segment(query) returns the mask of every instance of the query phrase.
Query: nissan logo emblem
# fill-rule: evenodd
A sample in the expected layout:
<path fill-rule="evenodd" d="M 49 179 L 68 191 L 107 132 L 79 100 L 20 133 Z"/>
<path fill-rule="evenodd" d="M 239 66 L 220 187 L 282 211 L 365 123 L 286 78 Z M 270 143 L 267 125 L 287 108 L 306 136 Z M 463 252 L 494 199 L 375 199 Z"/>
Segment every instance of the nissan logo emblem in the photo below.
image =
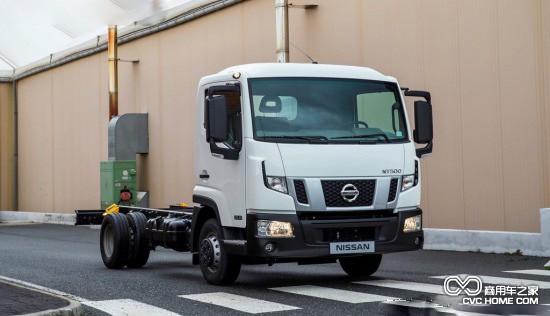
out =
<path fill-rule="evenodd" d="M 359 195 L 359 192 L 357 188 L 352 184 L 345 184 L 340 192 L 343 199 L 348 202 L 351 203 L 356 200 Z"/>

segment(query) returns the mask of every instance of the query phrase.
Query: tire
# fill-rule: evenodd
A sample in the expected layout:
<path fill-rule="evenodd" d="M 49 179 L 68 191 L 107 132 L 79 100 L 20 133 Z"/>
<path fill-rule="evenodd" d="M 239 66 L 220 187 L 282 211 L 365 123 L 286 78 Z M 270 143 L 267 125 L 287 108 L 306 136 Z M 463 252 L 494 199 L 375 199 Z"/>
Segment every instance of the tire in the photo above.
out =
<path fill-rule="evenodd" d="M 241 264 L 240 258 L 227 254 L 223 246 L 222 237 L 222 230 L 218 222 L 214 219 L 209 219 L 202 226 L 199 236 L 199 262 L 203 276 L 208 283 L 214 285 L 233 284 L 237 278 L 240 272 Z"/>
<path fill-rule="evenodd" d="M 129 252 L 127 266 L 130 268 L 138 268 L 143 267 L 147 263 L 150 253 L 149 240 L 146 233 L 146 228 L 147 218 L 143 213 L 137 212 L 127 213 L 126 216 L 130 229 Z"/>
<path fill-rule="evenodd" d="M 110 269 L 118 269 L 122 268 L 126 265 L 128 260 L 129 240 L 129 229 L 128 222 L 124 214 L 117 213 L 113 213 L 107 215 L 103 220 L 100 235 L 100 246 L 103 263 Z"/>
<path fill-rule="evenodd" d="M 343 270 L 349 275 L 355 277 L 362 277 L 369 276 L 373 274 L 377 271 L 379 267 L 381 262 L 382 256 L 381 254 L 374 254 L 372 255 L 365 255 L 358 257 L 350 257 L 340 258 L 339 262 Z"/>

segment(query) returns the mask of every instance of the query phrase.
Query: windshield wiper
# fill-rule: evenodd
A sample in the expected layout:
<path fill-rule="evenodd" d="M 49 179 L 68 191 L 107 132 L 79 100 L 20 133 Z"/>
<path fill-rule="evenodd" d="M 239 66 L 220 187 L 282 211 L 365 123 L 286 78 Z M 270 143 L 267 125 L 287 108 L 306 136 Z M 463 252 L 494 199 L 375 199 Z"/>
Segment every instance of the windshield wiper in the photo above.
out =
<path fill-rule="evenodd" d="M 386 142 L 388 143 L 390 142 L 389 139 L 386 134 L 381 133 L 378 133 L 374 134 L 370 134 L 358 135 L 346 136 L 334 137 L 330 139 L 345 139 L 366 138 L 379 137 L 383 137 Z"/>
<path fill-rule="evenodd" d="M 327 140 L 329 139 L 325 136 L 318 135 L 312 136 L 297 136 L 286 135 L 282 136 L 260 136 L 257 138 L 265 138 L 284 139 L 301 139 L 310 141 L 311 140 Z"/>

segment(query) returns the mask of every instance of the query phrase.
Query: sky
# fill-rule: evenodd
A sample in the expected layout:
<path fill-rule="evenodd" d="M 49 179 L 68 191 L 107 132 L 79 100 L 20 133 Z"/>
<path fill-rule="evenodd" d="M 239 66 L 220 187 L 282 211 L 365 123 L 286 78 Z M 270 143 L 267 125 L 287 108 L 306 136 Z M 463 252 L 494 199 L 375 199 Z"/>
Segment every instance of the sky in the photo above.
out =
<path fill-rule="evenodd" d="M 7 76 L 13 74 L 13 67 L 18 68 L 25 66 L 40 60 L 48 60 L 55 57 L 57 53 L 87 42 L 97 42 L 97 36 L 105 37 L 109 25 L 116 25 L 120 28 L 133 24 L 137 21 L 147 21 L 138 23 L 149 23 L 162 20 L 163 12 L 191 1 L 191 0 L 45 0 L 0 0 L 0 76 Z"/>

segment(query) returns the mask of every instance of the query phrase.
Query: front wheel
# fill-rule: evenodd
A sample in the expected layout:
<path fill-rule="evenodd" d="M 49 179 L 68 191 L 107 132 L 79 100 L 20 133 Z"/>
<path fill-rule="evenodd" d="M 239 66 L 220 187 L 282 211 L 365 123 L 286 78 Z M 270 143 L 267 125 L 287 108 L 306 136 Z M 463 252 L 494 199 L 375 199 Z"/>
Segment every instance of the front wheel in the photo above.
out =
<path fill-rule="evenodd" d="M 339 262 L 342 268 L 348 275 L 356 277 L 360 277 L 369 276 L 373 274 L 377 271 L 379 267 L 381 262 L 382 256 L 381 254 L 374 254 L 372 255 L 365 255 L 357 257 L 350 257 L 340 258 Z"/>
<path fill-rule="evenodd" d="M 236 280 L 240 272 L 241 262 L 238 257 L 227 254 L 223 246 L 222 237 L 222 230 L 218 222 L 214 219 L 209 219 L 202 226 L 199 236 L 199 260 L 201 269 L 203 276 L 209 284 L 215 285 L 230 284 Z"/>

